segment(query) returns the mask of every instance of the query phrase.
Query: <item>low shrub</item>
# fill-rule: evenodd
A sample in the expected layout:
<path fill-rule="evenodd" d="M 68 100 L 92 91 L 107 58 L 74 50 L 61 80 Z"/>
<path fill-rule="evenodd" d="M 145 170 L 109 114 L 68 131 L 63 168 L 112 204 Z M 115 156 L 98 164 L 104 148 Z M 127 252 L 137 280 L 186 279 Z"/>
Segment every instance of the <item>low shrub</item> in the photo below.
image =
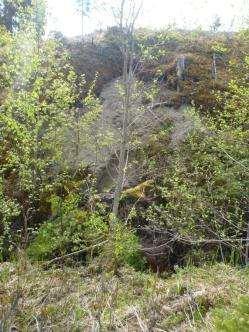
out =
<path fill-rule="evenodd" d="M 118 223 L 115 230 L 115 256 L 118 261 L 122 264 L 127 264 L 139 270 L 143 270 L 145 267 L 145 260 L 142 256 L 139 247 L 139 239 L 137 235 L 136 235 L 134 231 L 129 229 L 122 224 Z"/>
<path fill-rule="evenodd" d="M 140 250 L 139 239 L 134 230 L 129 229 L 127 225 L 122 224 L 121 222 L 117 222 L 114 227 L 114 229 L 110 235 L 109 240 L 105 248 L 104 254 L 106 259 L 107 259 L 106 264 L 111 270 L 115 270 L 119 267 L 124 265 L 128 265 L 132 267 L 136 270 L 143 271 L 146 267 L 146 262 Z"/>
<path fill-rule="evenodd" d="M 28 256 L 33 260 L 41 260 L 50 259 L 57 256 L 80 250 L 84 247 L 89 247 L 102 241 L 107 236 L 108 230 L 108 225 L 103 220 L 101 216 L 96 213 L 91 213 L 77 209 L 70 209 L 68 204 L 63 203 L 67 211 L 44 223 L 39 229 L 36 236 L 30 245 L 27 250 Z"/>
<path fill-rule="evenodd" d="M 221 309 L 216 311 L 214 315 L 214 323 L 215 327 L 214 331 L 219 332 L 245 332 L 249 331 L 249 297 L 248 295 L 240 298 L 237 304 L 231 310 L 225 309 Z"/>

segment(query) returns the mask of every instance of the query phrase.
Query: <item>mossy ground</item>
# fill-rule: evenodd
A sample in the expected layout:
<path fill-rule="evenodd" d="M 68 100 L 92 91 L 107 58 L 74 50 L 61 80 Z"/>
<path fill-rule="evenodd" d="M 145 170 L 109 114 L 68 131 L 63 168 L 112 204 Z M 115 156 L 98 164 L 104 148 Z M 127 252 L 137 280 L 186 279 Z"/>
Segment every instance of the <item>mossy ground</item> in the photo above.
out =
<path fill-rule="evenodd" d="M 171 276 L 158 276 L 154 274 L 137 272 L 130 268 L 122 268 L 117 276 L 107 272 L 98 273 L 89 266 L 68 267 L 64 266 L 49 269 L 45 269 L 40 266 L 29 265 L 22 261 L 15 264 L 1 264 L 0 269 L 0 316 L 3 327 L 6 331 L 14 327 L 19 331 L 179 331 L 215 331 L 213 312 L 219 309 L 227 309 L 243 295 L 249 295 L 249 269 L 240 269 L 221 264 L 199 268 L 191 267 L 179 270 Z"/>

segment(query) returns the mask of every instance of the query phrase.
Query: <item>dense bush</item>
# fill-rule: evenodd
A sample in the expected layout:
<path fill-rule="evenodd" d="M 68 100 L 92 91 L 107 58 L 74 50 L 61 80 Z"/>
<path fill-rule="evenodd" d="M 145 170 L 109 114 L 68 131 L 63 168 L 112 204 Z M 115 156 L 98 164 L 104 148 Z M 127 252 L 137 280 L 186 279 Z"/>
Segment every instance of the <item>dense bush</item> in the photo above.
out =
<path fill-rule="evenodd" d="M 54 217 L 43 224 L 38 230 L 33 241 L 27 249 L 28 255 L 32 260 L 41 260 L 54 258 L 54 257 L 84 249 L 86 247 L 90 247 L 106 240 L 108 232 L 108 225 L 103 220 L 101 216 L 96 213 L 91 213 L 77 209 L 77 207 L 79 196 L 71 195 L 63 201 L 58 197 L 53 197 L 54 213 Z M 80 256 L 85 258 L 85 252 Z M 95 252 L 98 250 L 94 250 L 91 252 Z"/>
<path fill-rule="evenodd" d="M 223 259 L 236 251 L 241 255 L 243 261 L 243 249 L 239 240 L 246 237 L 246 233 L 248 218 L 248 211 L 247 213 L 249 180 L 248 174 L 249 162 L 248 147 L 247 143 L 249 138 L 247 124 L 249 114 L 248 105 L 248 82 L 244 76 L 248 69 L 248 60 L 246 56 L 237 66 L 235 62 L 230 68 L 233 78 L 228 85 L 228 90 L 225 94 L 219 93 L 216 97 L 219 103 L 224 105 L 221 109 L 217 108 L 213 114 L 203 117 L 198 110 L 191 114 L 195 127 L 186 140 L 176 151 L 172 150 L 169 162 L 162 173 L 162 168 L 154 171 L 162 174 L 157 179 L 154 203 L 141 213 L 152 228 L 169 229 L 191 245 L 199 242 L 205 245 L 205 239 L 224 240 L 216 247 L 220 249 L 219 256 Z M 214 245 L 210 243 L 209 248 L 213 249 Z M 237 76 L 239 70 L 240 76 Z"/>
<path fill-rule="evenodd" d="M 2 225 L 3 230 L 6 234 L 7 224 L 13 221 L 12 214 L 8 215 L 4 206 L 16 205 L 19 213 L 15 215 L 15 220 L 18 221 L 16 227 L 22 230 L 22 240 L 24 245 L 27 241 L 28 229 L 31 223 L 37 216 L 40 198 L 50 192 L 67 166 L 63 157 L 63 141 L 65 137 L 64 133 L 68 125 L 65 110 L 69 108 L 74 99 L 73 86 L 75 77 L 74 73 L 67 64 L 67 57 L 65 53 L 58 54 L 56 44 L 51 41 L 47 41 L 38 49 L 34 27 L 25 21 L 22 30 L 12 36 L 5 34 L 0 36 L 0 52 L 4 61 L 0 63 L 1 76 L 0 81 L 4 98 L 1 102 L 0 123 L 1 139 L 0 150 L 0 171 L 2 198 L 0 214 L 4 214 L 5 221 Z"/>
<path fill-rule="evenodd" d="M 98 207 L 93 206 L 94 181 L 87 179 L 95 176 L 91 165 L 82 165 L 86 172 L 76 176 L 81 161 L 80 150 L 83 146 L 89 151 L 93 147 L 96 154 L 100 144 L 109 139 L 106 131 L 96 139 L 92 125 L 101 112 L 101 102 L 92 95 L 94 91 L 100 92 L 103 85 L 122 73 L 122 58 L 120 50 L 122 32 L 116 27 L 98 33 L 84 43 L 60 38 L 42 40 L 41 36 L 44 14 L 44 8 L 37 8 L 38 14 L 36 21 L 31 7 L 28 21 L 27 14 L 21 15 L 17 31 L 12 34 L 0 26 L 0 219 L 0 259 L 8 258 L 14 246 L 26 249 L 31 236 L 33 241 L 29 248 L 29 255 L 34 259 L 47 259 L 97 243 L 102 238 L 107 238 L 107 226 L 98 213 Z M 124 214 L 130 221 L 133 217 L 150 229 L 162 231 L 169 230 L 185 243 L 197 245 L 192 256 L 189 251 L 183 259 L 184 263 L 206 259 L 206 252 L 216 256 L 217 249 L 221 258 L 243 256 L 239 239 L 245 238 L 248 219 L 248 125 L 248 95 L 249 90 L 247 73 L 249 68 L 248 30 L 236 34 L 176 31 L 170 28 L 163 31 L 151 31 L 144 29 L 136 30 L 134 44 L 134 66 L 140 71 L 136 77 L 154 84 L 137 84 L 147 91 L 143 100 L 146 104 L 152 101 L 158 106 L 160 102 L 177 106 L 186 103 L 195 105 L 195 112 L 189 115 L 194 128 L 184 143 L 171 144 L 174 128 L 169 123 L 139 144 L 131 148 L 132 162 L 141 183 L 125 191 L 122 196 Z M 121 264 L 127 263 L 136 267 L 142 266 L 137 234 L 118 223 L 110 236 L 113 247 L 112 256 Z M 183 57 L 186 65 L 181 79 L 178 74 L 179 57 Z M 205 244 L 205 240 L 224 241 L 214 246 L 198 247 L 198 243 Z M 212 61 L 214 53 L 217 57 L 216 77 L 212 77 Z M 109 205 L 102 214 L 108 221 Z M 131 99 L 136 99 L 139 93 L 135 92 Z M 209 111 L 204 113 L 203 108 Z"/>
<path fill-rule="evenodd" d="M 141 253 L 139 239 L 136 234 L 135 231 L 130 229 L 121 223 L 117 223 L 115 226 L 114 233 L 112 236 L 112 240 L 111 247 L 113 247 L 113 253 L 112 253 L 114 261 L 119 265 L 123 265 L 126 264 L 131 266 L 139 270 L 143 270 L 146 265 L 145 260 Z"/>

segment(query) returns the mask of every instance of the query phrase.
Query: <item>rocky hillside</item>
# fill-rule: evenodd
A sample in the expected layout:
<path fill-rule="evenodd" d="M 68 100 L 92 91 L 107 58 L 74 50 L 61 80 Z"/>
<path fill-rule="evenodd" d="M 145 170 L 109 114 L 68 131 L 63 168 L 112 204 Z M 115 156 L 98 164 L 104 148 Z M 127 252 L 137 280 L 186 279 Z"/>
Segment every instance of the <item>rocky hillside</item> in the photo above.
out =
<path fill-rule="evenodd" d="M 248 279 L 249 249 L 248 238 L 249 156 L 248 152 L 249 86 L 248 74 L 249 62 L 248 30 L 230 33 L 165 29 L 161 31 L 137 29 L 131 39 L 126 39 L 128 31 L 115 27 L 94 35 L 83 41 L 68 39 L 59 34 L 47 39 L 39 38 L 40 25 L 35 20 L 37 12 L 25 11 L 25 24 L 17 24 L 12 32 L 0 22 L 0 331 L 175 331 L 202 331 L 227 332 L 248 331 Z M 23 18 L 22 12 L 16 22 Z"/>
<path fill-rule="evenodd" d="M 90 142 L 80 151 L 79 162 L 83 162 L 89 165 L 94 165 L 94 169 L 99 175 L 100 192 L 107 189 L 115 184 L 118 149 L 120 145 L 120 132 L 122 124 L 122 98 L 119 91 L 119 79 L 116 79 L 104 85 L 99 98 L 102 100 L 102 109 L 101 114 L 89 130 L 92 136 L 97 137 L 109 137 L 110 139 L 104 147 L 99 144 L 96 152 L 96 145 L 93 143 L 94 139 Z M 191 119 L 191 115 L 187 113 L 188 105 L 183 105 L 179 108 L 170 107 L 165 104 L 160 102 L 161 95 L 159 91 L 157 98 L 156 96 L 152 103 L 144 103 L 142 96 L 144 92 L 151 88 L 144 83 L 135 89 L 139 89 L 140 98 L 134 101 L 131 112 L 133 117 L 132 128 L 132 134 L 136 139 L 138 144 L 146 145 L 152 134 L 157 132 L 165 124 L 171 124 L 174 128 L 170 136 L 170 147 L 176 148 L 185 139 L 187 135 L 195 125 L 195 119 Z M 128 188 L 139 184 L 143 175 L 137 173 L 132 165 L 128 170 L 125 182 L 125 187 Z M 133 160 L 135 163 L 136 159 L 134 154 Z M 133 84 L 137 85 L 140 83 L 136 82 Z M 104 183 L 109 184 L 107 188 Z M 134 151 L 137 147 L 133 147 Z"/>
<path fill-rule="evenodd" d="M 202 31 L 180 31 L 168 30 L 157 32 L 141 29 L 136 32 L 136 67 L 137 76 L 146 83 L 156 79 L 160 85 L 161 91 L 161 100 L 178 107 L 183 103 L 189 104 L 194 103 L 198 107 L 209 110 L 215 106 L 216 102 L 213 92 L 218 90 L 223 91 L 229 79 L 229 73 L 228 66 L 230 61 L 238 59 L 244 46 L 242 45 L 238 35 L 230 33 L 213 33 Z M 104 84 L 119 76 L 122 70 L 122 57 L 117 39 L 115 35 L 115 29 L 110 29 L 105 33 L 97 34 L 93 37 L 91 42 L 87 42 L 83 45 L 72 40 L 64 40 L 64 44 L 68 49 L 72 56 L 72 63 L 77 72 L 85 74 L 88 81 L 93 79 L 97 71 L 99 74 L 99 79 L 95 90 L 100 94 Z"/>

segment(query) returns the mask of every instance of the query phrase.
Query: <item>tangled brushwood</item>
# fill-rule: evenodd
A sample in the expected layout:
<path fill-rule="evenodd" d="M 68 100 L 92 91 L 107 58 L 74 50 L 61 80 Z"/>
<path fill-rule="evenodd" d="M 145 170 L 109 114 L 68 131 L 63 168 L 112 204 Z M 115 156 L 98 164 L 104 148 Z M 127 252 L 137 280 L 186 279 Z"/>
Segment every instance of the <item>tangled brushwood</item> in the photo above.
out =
<path fill-rule="evenodd" d="M 140 10 L 127 0 L 120 0 L 121 7 L 116 11 L 119 25 L 74 39 L 65 37 L 60 32 L 45 35 L 46 9 L 45 1 L 0 1 L 0 331 L 220 331 L 228 332 L 248 331 L 249 311 L 248 275 L 249 253 L 249 91 L 249 29 L 232 32 L 220 32 L 217 20 L 210 31 L 169 28 L 156 30 L 134 27 Z M 91 7 L 91 2 L 81 1 L 82 29 L 85 15 Z"/>

